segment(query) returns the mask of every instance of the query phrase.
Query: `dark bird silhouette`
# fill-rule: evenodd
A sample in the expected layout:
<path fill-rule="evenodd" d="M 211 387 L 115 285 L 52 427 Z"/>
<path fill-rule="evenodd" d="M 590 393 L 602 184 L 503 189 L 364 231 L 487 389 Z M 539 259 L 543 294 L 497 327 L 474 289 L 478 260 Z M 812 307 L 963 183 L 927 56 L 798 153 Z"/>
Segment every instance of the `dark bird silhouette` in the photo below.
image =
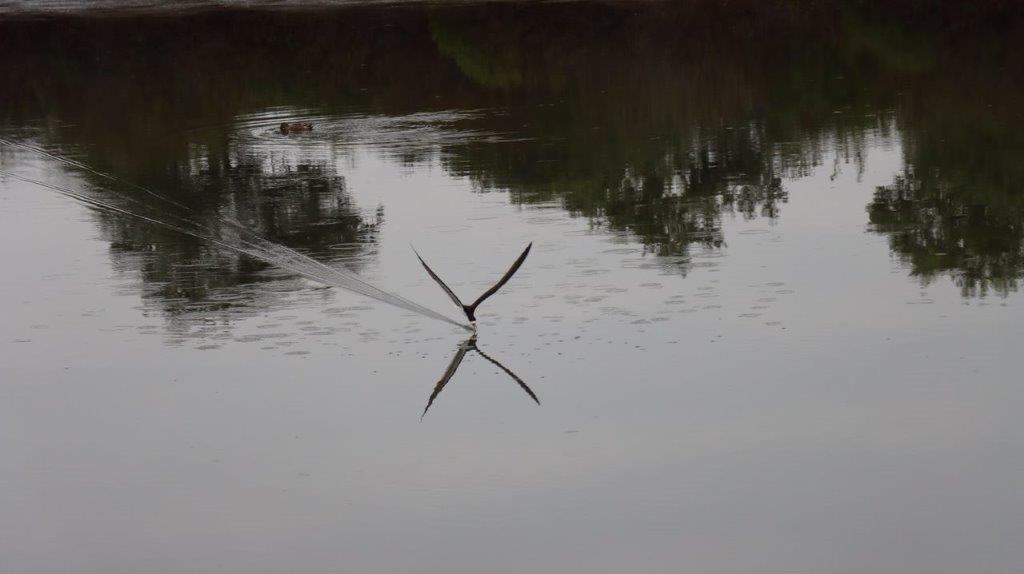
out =
<path fill-rule="evenodd" d="M 427 264 L 414 248 L 412 249 L 427 272 L 441 287 L 449 297 L 466 315 L 473 329 L 476 330 L 476 321 L 475 312 L 478 306 L 486 299 L 492 295 L 505 285 L 518 270 L 524 262 L 532 247 L 532 241 L 526 248 L 501 279 L 493 286 L 485 292 L 475 301 L 469 305 L 464 305 L 457 296 L 439 277 Z"/>
<path fill-rule="evenodd" d="M 499 368 L 517 383 L 523 391 L 527 393 L 531 399 L 539 405 L 539 399 L 528 385 L 512 371 L 477 347 L 477 339 L 475 334 L 466 340 L 459 344 L 456 352 L 442 376 L 435 386 L 429 398 L 421 417 L 421 421 L 441 392 L 453 377 L 469 351 L 475 351 L 488 361 Z"/>

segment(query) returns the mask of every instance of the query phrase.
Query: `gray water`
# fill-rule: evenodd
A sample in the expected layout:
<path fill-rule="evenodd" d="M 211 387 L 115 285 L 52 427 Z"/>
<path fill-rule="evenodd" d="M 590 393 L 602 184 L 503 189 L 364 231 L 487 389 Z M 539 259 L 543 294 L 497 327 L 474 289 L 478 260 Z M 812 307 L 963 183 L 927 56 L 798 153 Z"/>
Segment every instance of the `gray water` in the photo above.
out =
<path fill-rule="evenodd" d="M 559 4 L 515 11 L 512 7 L 202 14 L 0 21 L 0 58 L 12 79 L 0 88 L 0 134 L 116 176 L 120 184 L 22 147 L 0 146 L 0 191 L 0 570 L 6 573 L 119 572 L 1019 572 L 1024 562 L 1018 539 L 1024 528 L 1021 339 L 1024 327 L 1019 94 L 1017 57 L 991 47 L 1012 44 L 1015 21 L 947 48 L 944 26 L 922 23 L 892 40 L 893 21 L 836 8 L 841 16 L 754 14 L 627 11 L 611 5 Z M 94 210 L 23 177 L 93 197 L 130 197 L 152 214 L 171 216 L 133 186 L 165 192 L 206 229 L 229 234 L 227 222 L 456 319 L 460 314 L 418 265 L 411 243 L 464 300 L 472 300 L 497 280 L 528 241 L 535 247 L 514 280 L 480 307 L 480 335 L 472 344 L 463 329 L 313 281 L 297 272 L 147 222 Z M 311 121 L 311 133 L 280 134 L 282 121 Z"/>

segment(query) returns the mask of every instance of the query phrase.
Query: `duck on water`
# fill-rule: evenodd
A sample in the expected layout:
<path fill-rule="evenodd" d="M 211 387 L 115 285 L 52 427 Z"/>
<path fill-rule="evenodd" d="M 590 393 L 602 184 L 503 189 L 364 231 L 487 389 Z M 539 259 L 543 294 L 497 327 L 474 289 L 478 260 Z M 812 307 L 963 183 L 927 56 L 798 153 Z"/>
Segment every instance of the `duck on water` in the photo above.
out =
<path fill-rule="evenodd" d="M 291 123 L 287 122 L 282 122 L 279 127 L 281 133 L 284 134 L 299 133 L 308 132 L 313 130 L 313 124 L 308 122 L 295 122 Z"/>

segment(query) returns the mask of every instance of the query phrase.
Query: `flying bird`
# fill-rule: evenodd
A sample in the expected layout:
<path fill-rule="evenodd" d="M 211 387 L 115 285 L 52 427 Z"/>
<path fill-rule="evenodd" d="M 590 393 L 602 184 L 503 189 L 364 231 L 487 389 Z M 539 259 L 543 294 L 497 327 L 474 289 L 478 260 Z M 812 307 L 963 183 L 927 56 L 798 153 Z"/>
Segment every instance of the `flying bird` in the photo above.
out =
<path fill-rule="evenodd" d="M 440 286 L 454 303 L 465 313 L 474 332 L 477 328 L 476 321 L 475 312 L 478 306 L 486 299 L 492 295 L 508 282 L 521 266 L 529 253 L 532 246 L 531 242 L 499 281 L 484 293 L 475 301 L 469 305 L 465 305 L 458 297 L 439 277 L 427 264 L 414 248 L 412 249 L 427 272 Z"/>

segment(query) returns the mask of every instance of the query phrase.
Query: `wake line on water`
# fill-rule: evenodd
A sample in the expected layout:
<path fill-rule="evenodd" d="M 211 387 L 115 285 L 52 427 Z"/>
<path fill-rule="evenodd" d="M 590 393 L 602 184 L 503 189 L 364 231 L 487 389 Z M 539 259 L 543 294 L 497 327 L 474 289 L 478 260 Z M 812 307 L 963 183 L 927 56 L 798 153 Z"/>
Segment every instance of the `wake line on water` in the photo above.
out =
<path fill-rule="evenodd" d="M 258 235 L 237 221 L 216 214 L 215 218 L 237 235 L 226 238 L 221 231 L 180 215 L 162 212 L 149 215 L 93 197 L 65 187 L 25 177 L 6 170 L 0 170 L 0 174 L 21 181 L 49 189 L 92 208 L 134 218 L 206 241 L 216 246 L 249 256 L 329 286 L 341 288 L 400 308 L 467 329 L 470 328 L 446 316 L 402 297 L 382 290 L 350 271 L 334 268 L 285 246 L 270 241 Z M 128 185 L 160 201 L 194 214 L 191 208 L 141 186 L 129 183 L 80 163 L 34 146 L 0 138 L 0 144 L 25 149 L 88 172 L 113 182 Z M 153 209 L 134 197 L 104 189 L 117 197 L 143 209 Z"/>

